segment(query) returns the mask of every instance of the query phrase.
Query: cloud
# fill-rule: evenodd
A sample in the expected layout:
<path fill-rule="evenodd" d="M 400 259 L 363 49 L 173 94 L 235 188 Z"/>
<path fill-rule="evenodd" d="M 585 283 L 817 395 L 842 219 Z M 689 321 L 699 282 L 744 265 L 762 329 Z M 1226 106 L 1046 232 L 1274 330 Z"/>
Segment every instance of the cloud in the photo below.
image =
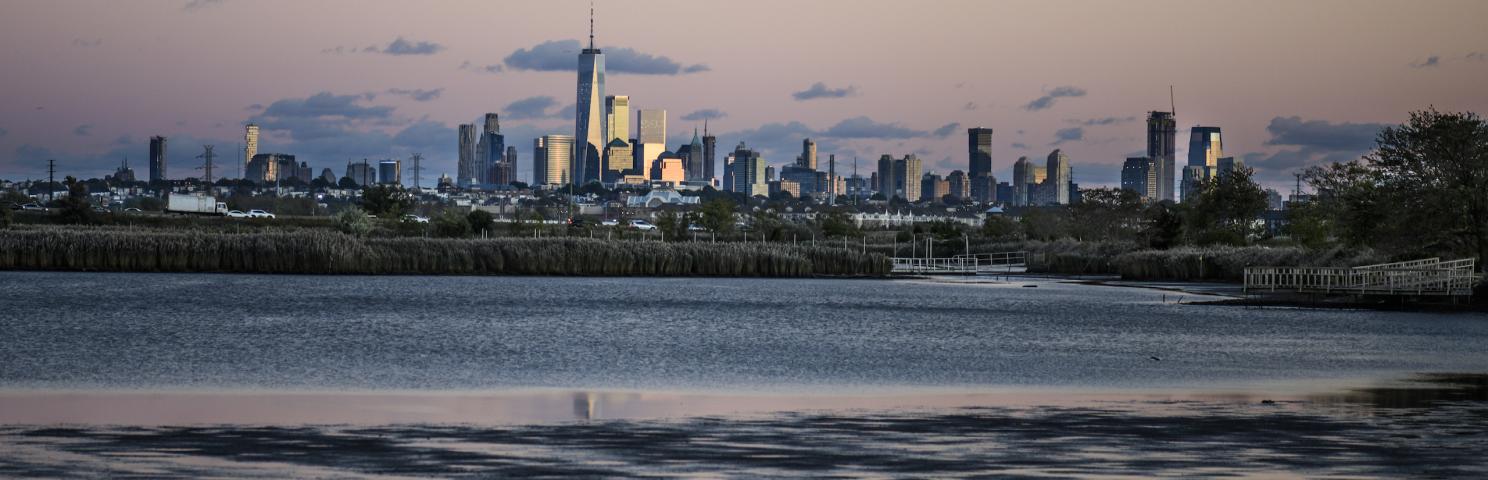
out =
<path fill-rule="evenodd" d="M 682 116 L 681 119 L 685 121 L 692 121 L 715 120 L 725 118 L 727 113 L 717 109 L 711 108 L 706 109 L 701 109 Z"/>
<path fill-rule="evenodd" d="M 823 98 L 842 98 L 857 95 L 857 90 L 855 86 L 851 86 L 839 88 L 829 88 L 822 82 L 816 82 L 805 90 L 793 93 L 792 97 L 798 101 L 802 101 Z"/>
<path fill-rule="evenodd" d="M 960 124 L 956 122 L 952 122 L 932 131 L 932 135 L 939 137 L 948 137 L 960 128 Z"/>
<path fill-rule="evenodd" d="M 418 102 L 426 102 L 439 98 L 445 88 L 428 89 L 430 90 L 420 89 L 409 89 L 393 88 L 385 91 L 390 94 L 407 96 Z"/>
<path fill-rule="evenodd" d="M 1135 121 L 1137 118 L 1134 116 L 1128 116 L 1126 117 L 1108 117 L 1092 119 L 1067 119 L 1066 122 L 1083 126 L 1100 126 L 1117 124 Z"/>
<path fill-rule="evenodd" d="M 74 128 L 73 133 L 77 136 L 90 136 L 93 125 L 80 125 Z"/>
<path fill-rule="evenodd" d="M 711 70 L 707 65 L 699 64 L 685 66 L 665 56 L 651 54 L 624 47 L 600 48 L 604 54 L 607 74 L 675 75 L 705 72 Z M 520 48 L 503 59 L 504 66 L 519 70 L 546 71 L 575 71 L 577 67 L 576 57 L 584 49 L 578 40 L 549 40 L 528 48 Z"/>
<path fill-rule="evenodd" d="M 1055 134 L 1055 141 L 1049 144 L 1052 145 L 1059 145 L 1071 141 L 1078 141 L 1084 138 L 1084 127 L 1071 127 L 1069 128 L 1059 129 Z"/>
<path fill-rule="evenodd" d="M 458 69 L 480 73 L 489 73 L 493 74 L 502 72 L 504 69 L 503 65 L 499 64 L 491 64 L 482 66 L 476 65 L 469 61 L 464 61 Z"/>
<path fill-rule="evenodd" d="M 557 100 L 550 96 L 534 96 L 521 99 L 508 104 L 503 110 L 506 118 L 514 120 L 547 118 L 554 115 L 549 113 L 549 109 L 557 105 Z"/>
<path fill-rule="evenodd" d="M 1440 57 L 1436 55 L 1428 56 L 1426 60 L 1409 64 L 1413 68 L 1427 68 L 1436 67 L 1440 65 Z"/>
<path fill-rule="evenodd" d="M 1059 86 L 1025 105 L 1024 109 L 1030 111 L 1037 111 L 1047 109 L 1053 106 L 1057 98 L 1070 97 L 1081 97 L 1085 96 L 1087 92 L 1083 89 L 1072 86 Z"/>
<path fill-rule="evenodd" d="M 9 134 L 8 130 L 4 129 L 5 128 L 0 128 L 0 138 L 6 137 L 5 136 Z"/>
<path fill-rule="evenodd" d="M 1011 144 L 1011 148 L 1022 150 L 1028 150 L 1029 148 L 1026 144 L 1019 142 L 1015 142 Z"/>
<path fill-rule="evenodd" d="M 262 104 L 256 103 L 250 105 L 245 109 L 248 110 L 253 111 L 262 110 L 265 108 Z"/>
<path fill-rule="evenodd" d="M 1482 52 L 1473 52 L 1468 54 L 1464 58 L 1465 60 L 1474 61 L 1488 61 L 1488 53 Z"/>
<path fill-rule="evenodd" d="M 831 127 L 819 133 L 824 136 L 845 139 L 906 139 L 926 136 L 928 132 L 903 127 L 896 123 L 879 123 L 865 116 L 860 116 L 843 120 Z"/>
<path fill-rule="evenodd" d="M 78 38 L 73 40 L 72 45 L 78 47 L 97 47 L 102 45 L 103 41 L 101 38 L 86 39 L 84 38 Z"/>
<path fill-rule="evenodd" d="M 1277 145 L 1311 147 L 1329 150 L 1363 151 L 1373 148 L 1376 135 L 1388 125 L 1376 123 L 1333 123 L 1321 120 L 1311 120 L 1305 121 L 1296 116 L 1290 117 L 1274 117 L 1266 127 L 1272 138 L 1266 141 L 1266 145 Z"/>
<path fill-rule="evenodd" d="M 963 110 L 969 111 L 973 111 L 977 110 L 979 106 L 974 102 L 968 102 L 963 105 Z"/>
<path fill-rule="evenodd" d="M 225 0 L 191 0 L 184 4 L 181 10 L 188 12 L 196 11 L 210 7 L 217 6 L 223 4 Z"/>
<path fill-rule="evenodd" d="M 269 105 L 258 117 L 271 118 L 297 118 L 340 117 L 348 119 L 370 119 L 389 118 L 394 108 L 383 106 L 362 106 L 357 103 L 373 99 L 370 94 L 352 95 L 338 95 L 323 91 L 305 98 L 293 98 L 277 100 Z"/>
<path fill-rule="evenodd" d="M 423 41 L 409 41 L 400 36 L 397 38 L 386 47 L 381 50 L 382 54 L 393 55 L 432 55 L 444 49 L 444 47 L 436 43 Z"/>

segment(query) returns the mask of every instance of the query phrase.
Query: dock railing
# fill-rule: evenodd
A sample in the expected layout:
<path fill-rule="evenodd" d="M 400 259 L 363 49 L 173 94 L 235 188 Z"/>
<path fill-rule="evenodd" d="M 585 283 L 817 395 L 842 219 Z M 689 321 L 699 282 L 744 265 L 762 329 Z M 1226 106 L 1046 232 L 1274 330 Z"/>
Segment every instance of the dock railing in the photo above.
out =
<path fill-rule="evenodd" d="M 1476 259 L 1463 259 L 1442 262 L 1438 257 L 1418 260 L 1354 267 L 1246 267 L 1244 275 L 1244 288 L 1245 292 L 1288 290 L 1297 292 L 1385 295 L 1428 295 L 1471 296 L 1473 288 L 1481 278 L 1476 272 Z"/>

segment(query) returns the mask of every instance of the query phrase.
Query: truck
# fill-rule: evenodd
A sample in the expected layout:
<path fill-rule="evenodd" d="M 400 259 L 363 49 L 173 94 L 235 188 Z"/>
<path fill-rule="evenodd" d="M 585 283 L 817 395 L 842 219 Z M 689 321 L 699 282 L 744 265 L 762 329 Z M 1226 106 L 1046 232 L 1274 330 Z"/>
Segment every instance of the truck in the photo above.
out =
<path fill-rule="evenodd" d="M 169 213 L 175 213 L 209 215 L 225 215 L 228 211 L 227 204 L 218 201 L 210 195 L 198 194 L 181 194 L 171 193 L 168 197 L 167 205 L 165 211 Z"/>

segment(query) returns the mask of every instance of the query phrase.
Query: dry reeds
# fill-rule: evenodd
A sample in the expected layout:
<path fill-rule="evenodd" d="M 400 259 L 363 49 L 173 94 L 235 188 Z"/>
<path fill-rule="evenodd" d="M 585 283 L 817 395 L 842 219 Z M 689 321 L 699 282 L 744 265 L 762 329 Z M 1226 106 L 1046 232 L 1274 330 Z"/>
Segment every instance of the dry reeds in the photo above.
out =
<path fill-rule="evenodd" d="M 884 256 L 828 247 L 751 243 L 666 243 L 650 241 L 613 241 L 567 238 L 434 239 L 430 238 L 360 238 L 324 230 L 303 230 L 232 233 L 191 230 L 38 227 L 0 231 L 0 270 L 46 270 L 327 274 L 413 274 L 647 276 L 722 276 L 795 277 L 819 275 L 886 275 L 891 267 Z"/>

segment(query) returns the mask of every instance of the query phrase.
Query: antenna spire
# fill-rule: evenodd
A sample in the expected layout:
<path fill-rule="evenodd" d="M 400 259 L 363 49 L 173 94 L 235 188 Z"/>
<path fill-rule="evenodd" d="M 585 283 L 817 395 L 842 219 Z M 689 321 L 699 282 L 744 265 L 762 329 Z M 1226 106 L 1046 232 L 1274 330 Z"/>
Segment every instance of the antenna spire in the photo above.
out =
<path fill-rule="evenodd" d="M 594 10 L 593 3 L 591 0 L 590 11 L 590 22 L 589 47 L 592 51 L 594 48 Z"/>

